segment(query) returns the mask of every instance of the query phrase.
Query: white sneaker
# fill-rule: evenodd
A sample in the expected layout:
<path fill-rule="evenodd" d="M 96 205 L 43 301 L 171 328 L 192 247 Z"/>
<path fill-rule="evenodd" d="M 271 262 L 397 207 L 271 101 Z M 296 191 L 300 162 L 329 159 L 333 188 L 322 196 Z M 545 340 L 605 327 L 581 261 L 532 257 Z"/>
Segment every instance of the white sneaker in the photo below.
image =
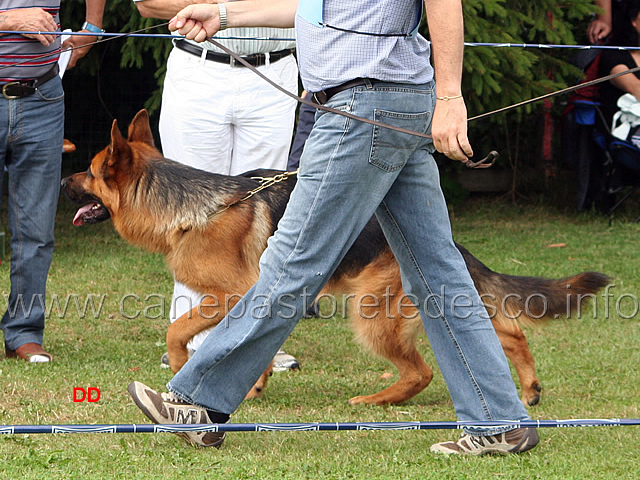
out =
<path fill-rule="evenodd" d="M 296 370 L 300 368 L 300 365 L 296 358 L 288 354 L 280 349 L 274 357 L 273 362 L 273 372 L 280 372 L 288 370 Z"/>
<path fill-rule="evenodd" d="M 168 352 L 166 352 L 162 355 L 161 360 L 160 368 L 165 368 L 167 369 L 170 368 L 169 357 L 169 356 Z M 188 353 L 189 359 L 195 352 L 195 350 L 194 350 L 190 348 L 188 349 Z"/>

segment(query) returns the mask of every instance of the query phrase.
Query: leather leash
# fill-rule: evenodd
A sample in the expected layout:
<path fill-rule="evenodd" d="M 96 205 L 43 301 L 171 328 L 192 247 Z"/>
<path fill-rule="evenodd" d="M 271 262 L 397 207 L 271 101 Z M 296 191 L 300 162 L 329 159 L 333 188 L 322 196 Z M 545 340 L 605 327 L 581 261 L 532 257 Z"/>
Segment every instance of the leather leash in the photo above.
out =
<path fill-rule="evenodd" d="M 616 74 L 612 74 L 553 92 L 518 103 L 488 112 L 469 118 L 468 122 L 474 121 L 480 119 L 543 100 L 591 86 L 616 78 L 623 75 L 640 71 L 640 67 L 635 67 Z M 344 112 L 315 104 L 285 90 L 282 90 L 285 94 L 299 102 L 334 113 L 352 118 L 361 121 L 400 131 L 408 134 L 432 138 L 428 135 L 384 124 L 378 124 L 377 122 L 351 115 Z M 130 32 L 126 32 L 121 34 L 113 35 L 77 48 L 82 48 L 109 41 L 138 34 L 151 29 L 167 26 L 169 21 L 154 25 Z M 0 66 L 0 71 L 11 66 L 20 65 L 51 56 L 51 52 L 39 56 L 14 63 L 10 65 Z M 212 39 L 208 40 L 233 57 L 248 68 L 253 70 L 250 65 L 246 65 L 242 58 L 218 43 Z M 255 73 L 280 91 L 280 87 L 272 82 L 258 71 L 255 71 Z M 498 156 L 497 152 L 491 152 L 488 157 Z M 486 168 L 491 165 L 487 165 L 479 168 Z M 485 161 L 484 159 L 478 162 L 478 164 Z M 61 33 L 59 32 L 45 32 L 48 33 Z M 77 47 L 73 47 L 68 50 L 73 50 Z"/>
<path fill-rule="evenodd" d="M 231 56 L 234 60 L 250 70 L 279 91 L 301 103 L 325 111 L 376 126 L 393 130 L 407 134 L 432 139 L 431 135 L 402 128 L 354 115 L 353 114 L 315 103 L 290 92 L 271 80 L 256 68 L 248 63 L 239 55 L 216 41 L 212 38 L 208 38 L 207 41 Z M 475 162 L 468 159 L 462 163 L 469 168 L 489 168 L 494 164 L 499 155 L 496 151 L 491 151 L 487 156 Z"/>
<path fill-rule="evenodd" d="M 250 70 L 272 86 L 286 95 L 294 99 L 299 103 L 305 104 L 324 111 L 343 116 L 354 120 L 411 135 L 432 139 L 431 135 L 402 128 L 361 117 L 339 110 L 312 102 L 288 91 L 277 84 L 263 74 L 256 68 L 248 63 L 239 55 L 221 44 L 212 38 L 209 38 L 208 41 L 229 55 L 235 60 Z M 468 159 L 462 163 L 469 168 L 474 168 L 483 169 L 491 167 L 495 162 L 499 156 L 498 152 L 492 150 L 487 156 L 475 162 Z M 152 29 L 168 25 L 169 21 L 163 23 L 140 29 L 132 32 L 128 32 L 95 41 L 81 47 L 72 47 L 71 50 L 78 48 L 82 48 L 109 41 L 125 37 Z M 15 64 L 16 65 L 29 62 L 36 59 L 29 59 Z M 52 54 L 45 54 L 40 57 L 46 57 Z"/>

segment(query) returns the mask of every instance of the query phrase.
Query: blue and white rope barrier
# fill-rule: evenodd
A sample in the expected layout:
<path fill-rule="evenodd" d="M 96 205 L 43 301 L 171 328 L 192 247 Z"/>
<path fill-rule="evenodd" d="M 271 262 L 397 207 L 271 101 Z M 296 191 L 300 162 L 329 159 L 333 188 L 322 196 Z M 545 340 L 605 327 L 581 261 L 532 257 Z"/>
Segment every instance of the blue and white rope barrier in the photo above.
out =
<path fill-rule="evenodd" d="M 484 428 L 506 426 L 522 428 L 608 427 L 635 426 L 640 425 L 640 419 L 568 419 L 561 420 L 486 421 L 482 422 L 447 421 L 433 422 L 359 422 L 303 423 L 237 423 L 215 424 L 142 424 L 50 425 L 0 425 L 0 434 L 53 434 L 76 433 L 169 433 L 210 431 L 211 432 L 271 432 L 294 431 L 364 431 L 387 430 L 447 430 L 471 428 Z"/>
<path fill-rule="evenodd" d="M 639 46 L 592 45 L 547 44 L 500 42 L 465 42 L 464 45 L 468 47 L 520 48 L 549 49 L 570 49 L 593 50 L 639 50 Z M 179 39 L 185 37 L 178 35 L 170 34 L 126 32 L 106 32 L 99 35 L 104 38 L 115 37 L 135 37 L 169 39 Z M 0 34 L 28 34 L 33 35 L 37 34 L 58 36 L 62 35 L 81 36 L 96 36 L 96 33 L 86 32 L 68 32 L 20 31 L 0 30 Z M 289 42 L 297 40 L 295 38 L 255 37 L 215 36 L 215 40 L 247 40 L 270 41 L 285 41 Z M 147 28 L 156 28 L 154 26 Z"/>

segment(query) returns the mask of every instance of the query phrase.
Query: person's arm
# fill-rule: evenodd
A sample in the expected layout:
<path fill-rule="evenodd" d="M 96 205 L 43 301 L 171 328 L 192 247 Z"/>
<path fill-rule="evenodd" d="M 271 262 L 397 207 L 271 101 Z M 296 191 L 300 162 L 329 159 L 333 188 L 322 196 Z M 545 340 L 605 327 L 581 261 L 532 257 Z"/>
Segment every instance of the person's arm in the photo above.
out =
<path fill-rule="evenodd" d="M 245 0 L 241 1 L 224 3 L 227 17 L 227 27 L 262 27 L 289 28 L 294 26 L 295 16 L 298 0 Z M 169 29 L 173 31 L 178 30 L 180 34 L 191 40 L 202 42 L 216 33 L 220 30 L 219 5 L 191 5 L 180 11 L 170 22 Z"/>
<path fill-rule="evenodd" d="M 88 52 L 92 44 L 97 40 L 97 36 L 83 35 L 75 35 L 66 40 L 62 46 L 63 50 L 69 48 L 73 48 L 70 60 L 67 69 L 73 68 L 79 59 L 85 56 Z M 85 21 L 97 27 L 102 29 L 104 8 L 106 0 L 86 0 L 86 8 Z M 87 30 L 79 30 L 82 32 L 90 32 Z"/>
<path fill-rule="evenodd" d="M 57 29 L 57 25 L 53 18 L 53 16 L 42 9 L 33 7 L 35 8 L 29 8 L 0 11 L 0 30 L 9 31 L 40 32 L 55 32 Z M 23 36 L 37 40 L 43 45 L 48 46 L 57 38 L 53 35 L 33 34 L 23 34 Z M 0 34 L 1 36 L 6 34 Z"/>
<path fill-rule="evenodd" d="M 634 73 L 628 73 L 630 74 L 622 75 L 610 80 L 611 83 L 621 90 L 631 94 L 636 97 L 636 99 L 640 100 L 640 80 Z M 623 72 L 629 70 L 628 66 L 624 64 L 620 64 L 615 66 L 611 69 L 610 74 L 614 74 Z"/>
<path fill-rule="evenodd" d="M 217 0 L 139 0 L 134 2 L 139 12 L 142 16 L 147 18 L 170 19 L 176 15 L 181 10 L 190 5 L 197 4 L 213 4 L 218 3 Z"/>
<path fill-rule="evenodd" d="M 104 10 L 106 0 L 86 0 L 86 11 L 85 20 L 90 23 L 102 29 Z"/>
<path fill-rule="evenodd" d="M 431 132 L 435 148 L 453 160 L 465 160 L 473 154 L 467 135 L 467 112 L 465 102 L 461 95 L 461 87 L 464 41 L 464 31 L 462 9 L 460 0 L 425 0 L 427 19 L 432 46 L 433 65 L 435 70 L 435 77 L 437 96 L 441 99 L 436 101 Z"/>
<path fill-rule="evenodd" d="M 587 34 L 590 42 L 595 44 L 598 41 L 605 38 L 612 30 L 612 11 L 611 0 L 594 0 L 595 5 L 601 9 L 601 11 L 593 21 L 589 25 L 587 29 Z"/>

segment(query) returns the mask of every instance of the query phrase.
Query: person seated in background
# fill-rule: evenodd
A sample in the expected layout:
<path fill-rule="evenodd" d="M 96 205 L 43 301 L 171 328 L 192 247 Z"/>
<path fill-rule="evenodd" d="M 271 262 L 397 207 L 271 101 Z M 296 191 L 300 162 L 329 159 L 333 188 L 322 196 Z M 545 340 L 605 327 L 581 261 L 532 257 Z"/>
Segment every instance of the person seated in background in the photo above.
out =
<path fill-rule="evenodd" d="M 622 95 L 629 93 L 640 99 L 640 71 L 623 75 L 600 84 L 600 94 L 601 108 L 608 128 L 611 128 L 613 116 L 619 109 L 617 102 Z M 629 50 L 619 50 L 607 49 L 602 52 L 599 67 L 599 76 L 605 76 L 622 72 L 640 66 L 640 50 L 635 49 Z M 621 39 L 620 46 L 640 47 L 640 0 L 631 0 L 627 2 L 626 21 L 617 37 Z"/>

